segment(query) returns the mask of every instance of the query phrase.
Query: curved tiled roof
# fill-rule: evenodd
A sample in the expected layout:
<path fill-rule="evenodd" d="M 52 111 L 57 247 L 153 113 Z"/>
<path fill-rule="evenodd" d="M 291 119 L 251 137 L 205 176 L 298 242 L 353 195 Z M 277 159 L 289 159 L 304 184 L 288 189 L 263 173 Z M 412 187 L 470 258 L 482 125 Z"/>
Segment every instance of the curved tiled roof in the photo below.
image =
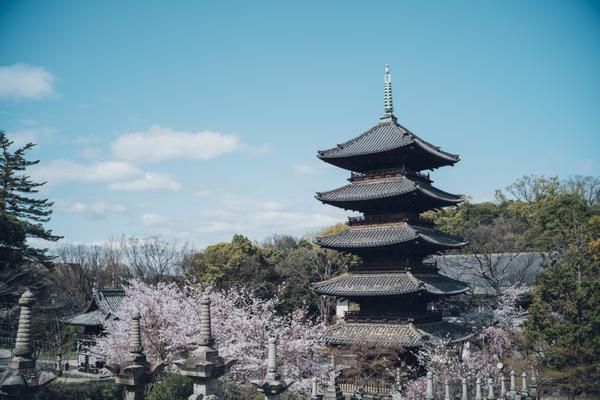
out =
<path fill-rule="evenodd" d="M 318 152 L 318 157 L 322 159 L 340 158 L 357 156 L 384 152 L 408 146 L 414 144 L 421 148 L 432 155 L 445 161 L 449 164 L 455 163 L 459 160 L 458 156 L 441 150 L 440 148 L 429 143 L 423 140 L 404 127 L 393 121 L 388 121 L 380 123 L 357 137 L 330 149 L 324 150 Z"/>
<path fill-rule="evenodd" d="M 457 203 L 461 201 L 461 196 L 451 194 L 438 189 L 426 183 L 414 181 L 405 176 L 374 180 L 357 181 L 336 189 L 330 191 L 317 193 L 317 199 L 326 202 L 342 202 L 361 201 L 399 196 L 405 194 L 413 192 L 417 190 L 429 196 L 447 203 Z"/>
<path fill-rule="evenodd" d="M 402 324 L 385 324 L 363 323 L 346 323 L 342 322 L 328 328 L 324 336 L 324 341 L 330 345 L 354 345 L 367 343 L 387 346 L 416 347 L 420 345 L 425 334 L 418 331 L 412 323 Z"/>
<path fill-rule="evenodd" d="M 397 272 L 393 273 L 377 273 L 345 274 L 313 285 L 314 290 L 318 293 L 323 295 L 342 296 L 348 297 L 357 296 L 383 296 L 398 295 L 417 292 L 424 291 L 434 294 L 445 295 L 457 294 L 462 293 L 468 290 L 468 285 L 462 282 L 436 274 L 414 274 L 410 272 Z"/>
<path fill-rule="evenodd" d="M 83 312 L 63 319 L 64 323 L 75 325 L 92 326 L 101 326 L 102 322 L 110 318 L 115 318 L 115 315 L 125 297 L 125 291 L 122 289 L 95 289 L 92 295 L 92 299 L 85 310 Z"/>
<path fill-rule="evenodd" d="M 393 346 L 401 346 L 407 348 L 411 348 L 420 347 L 425 341 L 434 341 L 448 337 L 451 341 L 455 342 L 464 340 L 472 336 L 472 332 L 464 325 L 443 321 L 414 324 L 411 323 L 401 324 L 369 323 L 348 323 L 342 322 L 328 328 L 323 338 L 326 343 L 330 345 L 343 345 L 374 344 L 392 347 Z"/>
<path fill-rule="evenodd" d="M 460 239 L 443 233 L 434 229 L 409 224 L 405 222 L 400 223 L 386 224 L 352 227 L 344 231 L 329 235 L 316 238 L 316 243 L 324 247 L 346 249 L 371 248 L 396 245 L 420 239 L 433 245 L 445 248 L 456 248 L 465 246 L 467 243 Z"/>

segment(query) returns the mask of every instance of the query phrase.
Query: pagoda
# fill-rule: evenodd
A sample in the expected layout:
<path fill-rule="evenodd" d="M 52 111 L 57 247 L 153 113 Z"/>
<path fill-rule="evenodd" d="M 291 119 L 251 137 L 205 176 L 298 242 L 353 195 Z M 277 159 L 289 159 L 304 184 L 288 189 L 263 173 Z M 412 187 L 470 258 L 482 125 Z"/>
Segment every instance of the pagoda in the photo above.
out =
<path fill-rule="evenodd" d="M 433 186 L 429 175 L 423 171 L 456 164 L 459 160 L 458 155 L 451 154 L 425 141 L 398 123 L 393 111 L 390 69 L 386 64 L 384 79 L 384 97 L 385 113 L 377 125 L 358 136 L 333 148 L 318 152 L 318 159 L 352 172 L 348 184 L 330 191 L 317 193 L 316 198 L 325 204 L 359 212 L 362 216 L 349 218 L 346 229 L 330 235 L 319 237 L 315 241 L 322 247 L 351 253 L 362 258 L 362 263 L 345 274 L 312 285 L 317 294 L 337 297 L 339 322 L 329 328 L 325 336 L 326 344 L 335 345 L 373 344 L 407 348 L 419 348 L 424 342 L 448 337 L 453 341 L 460 341 L 470 336 L 468 330 L 461 325 L 444 320 L 432 305 L 436 299 L 463 293 L 469 289 L 466 283 L 440 275 L 431 255 L 447 250 L 460 248 L 468 244 L 462 239 L 437 231 L 431 222 L 419 216 L 423 211 L 456 205 L 462 201 L 461 196 L 445 192 Z"/>

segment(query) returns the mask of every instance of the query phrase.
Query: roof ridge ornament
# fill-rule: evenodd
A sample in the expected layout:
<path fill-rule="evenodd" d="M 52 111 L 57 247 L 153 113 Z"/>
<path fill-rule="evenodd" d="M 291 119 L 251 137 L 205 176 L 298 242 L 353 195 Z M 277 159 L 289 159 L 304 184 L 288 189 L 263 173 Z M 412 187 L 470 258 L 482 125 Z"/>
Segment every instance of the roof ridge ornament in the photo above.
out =
<path fill-rule="evenodd" d="M 396 117 L 394 116 L 393 109 L 392 87 L 392 83 L 390 71 L 390 65 L 386 63 L 384 73 L 384 117 L 380 118 L 380 122 L 396 122 Z"/>

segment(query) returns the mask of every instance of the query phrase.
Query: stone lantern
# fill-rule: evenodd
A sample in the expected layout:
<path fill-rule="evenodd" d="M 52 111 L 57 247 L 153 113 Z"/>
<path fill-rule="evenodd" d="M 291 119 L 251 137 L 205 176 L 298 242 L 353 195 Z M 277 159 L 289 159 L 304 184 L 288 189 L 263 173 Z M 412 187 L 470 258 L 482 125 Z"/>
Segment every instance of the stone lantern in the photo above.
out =
<path fill-rule="evenodd" d="M 33 357 L 34 350 L 31 335 L 32 307 L 35 301 L 35 297 L 31 291 L 27 289 L 18 300 L 21 307 L 15 346 L 13 351 L 13 355 L 8 364 L 8 368 L 0 373 L 0 396 L 10 399 L 19 400 L 24 400 L 32 398 L 36 391 L 56 379 L 56 375 L 50 372 L 38 369 L 36 365 L 36 361 Z"/>
<path fill-rule="evenodd" d="M 329 374 L 329 378 L 328 383 L 324 391 L 323 400 L 343 400 L 344 398 L 343 394 L 340 388 L 338 381 L 338 377 L 340 373 L 337 369 L 335 361 L 335 357 L 331 354 L 331 370 Z"/>
<path fill-rule="evenodd" d="M 213 348 L 214 344 L 211 328 L 210 299 L 207 293 L 203 293 L 200 304 L 200 337 L 198 347 L 191 354 L 189 358 L 174 361 L 174 363 L 183 375 L 189 376 L 193 381 L 193 394 L 187 399 L 192 400 L 221 400 L 222 398 L 217 391 L 217 380 L 229 371 L 231 367 L 237 360 L 224 358 L 218 355 L 218 350 Z"/>
<path fill-rule="evenodd" d="M 251 382 L 256 387 L 259 392 L 264 393 L 265 400 L 279 400 L 281 397 L 281 393 L 285 392 L 294 381 L 290 380 L 282 379 L 281 375 L 277 372 L 277 341 L 276 337 L 270 337 L 268 340 L 267 372 L 263 380 L 255 380 Z"/>
<path fill-rule="evenodd" d="M 117 384 L 124 385 L 126 393 L 125 400 L 143 400 L 145 393 L 146 385 L 153 381 L 166 365 L 165 363 L 158 363 L 154 364 L 147 361 L 146 356 L 143 352 L 140 323 L 141 315 L 137 312 L 132 316 L 131 323 L 131 327 L 128 360 L 121 364 L 114 363 L 108 364 L 105 368 L 109 370 L 113 375 Z"/>

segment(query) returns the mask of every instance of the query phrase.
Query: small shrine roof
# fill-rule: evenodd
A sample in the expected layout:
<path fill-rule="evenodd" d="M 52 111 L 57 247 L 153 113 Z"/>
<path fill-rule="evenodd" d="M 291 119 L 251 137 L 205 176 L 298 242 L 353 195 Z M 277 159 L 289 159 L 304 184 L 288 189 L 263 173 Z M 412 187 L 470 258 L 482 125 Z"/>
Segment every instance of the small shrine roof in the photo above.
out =
<path fill-rule="evenodd" d="M 411 146 L 417 147 L 439 160 L 437 166 L 454 164 L 459 161 L 459 156 L 444 151 L 420 138 L 392 119 L 393 120 L 383 121 L 360 135 L 331 149 L 323 150 L 318 152 L 318 158 L 326 161 L 332 159 L 346 158 L 371 154 L 382 153 L 393 150 L 405 148 Z"/>
<path fill-rule="evenodd" d="M 350 297 L 355 296 L 386 296 L 399 295 L 424 291 L 432 294 L 443 295 L 449 295 L 463 293 L 469 289 L 467 284 L 435 273 L 421 274 L 407 272 L 381 273 L 370 273 L 344 274 L 325 281 L 313 284 L 314 289 L 318 294 L 326 295 Z"/>
<path fill-rule="evenodd" d="M 398 196 L 417 191 L 422 193 L 437 200 L 451 204 L 459 203 L 462 200 L 460 196 L 448 193 L 434 187 L 424 182 L 417 182 L 405 176 L 400 176 L 392 178 L 378 179 L 359 181 L 353 182 L 344 186 L 330 191 L 317 193 L 317 199 L 324 202 L 342 202 L 361 201 Z"/>
<path fill-rule="evenodd" d="M 329 327 L 324 336 L 324 341 L 330 345 L 349 345 L 370 344 L 394 347 L 398 347 L 413 348 L 422 346 L 425 342 L 438 340 L 447 337 L 454 342 L 465 340 L 472 336 L 472 332 L 466 327 L 462 325 L 445 321 L 438 321 L 429 323 L 415 324 L 411 323 L 401 324 L 371 323 L 349 323 L 341 322 Z"/>
<path fill-rule="evenodd" d="M 339 249 L 350 249 L 371 248 L 389 246 L 415 241 L 420 239 L 432 245 L 442 248 L 457 248 L 465 246 L 468 243 L 461 239 L 441 232 L 434 229 L 410 224 L 406 222 L 400 222 L 398 223 L 378 224 L 363 226 L 349 227 L 347 230 L 333 234 L 316 238 L 316 243 L 324 247 Z"/>
<path fill-rule="evenodd" d="M 125 291 L 122 289 L 95 289 L 92 295 L 92 299 L 88 304 L 85 310 L 78 314 L 63 319 L 64 323 L 73 325 L 90 326 L 101 326 L 103 321 L 114 317 L 125 297 Z"/>

